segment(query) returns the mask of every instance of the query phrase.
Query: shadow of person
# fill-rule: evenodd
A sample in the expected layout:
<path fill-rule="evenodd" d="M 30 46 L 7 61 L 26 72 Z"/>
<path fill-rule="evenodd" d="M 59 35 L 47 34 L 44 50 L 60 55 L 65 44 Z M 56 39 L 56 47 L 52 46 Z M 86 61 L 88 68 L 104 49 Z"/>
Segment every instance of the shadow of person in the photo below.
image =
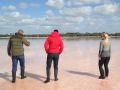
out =
<path fill-rule="evenodd" d="M 28 77 L 38 80 L 43 82 L 42 78 L 43 79 L 46 79 L 46 77 L 39 75 L 33 73 L 25 72 Z"/>
<path fill-rule="evenodd" d="M 74 74 L 87 76 L 95 78 L 99 77 L 98 76 L 87 72 L 84 72 L 76 71 L 69 70 L 66 72 Z"/>
<path fill-rule="evenodd" d="M 1 78 L 7 81 L 11 82 L 12 81 L 8 78 L 12 76 L 10 75 L 6 72 L 3 73 L 0 73 L 0 78 Z"/>

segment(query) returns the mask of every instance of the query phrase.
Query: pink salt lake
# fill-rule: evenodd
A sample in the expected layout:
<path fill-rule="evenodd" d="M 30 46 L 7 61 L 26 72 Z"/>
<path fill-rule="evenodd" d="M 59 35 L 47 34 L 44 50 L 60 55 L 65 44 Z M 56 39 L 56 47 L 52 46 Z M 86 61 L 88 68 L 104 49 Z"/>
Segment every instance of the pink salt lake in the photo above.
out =
<path fill-rule="evenodd" d="M 110 63 L 109 62 L 110 73 L 109 77 L 104 80 L 100 80 L 98 79 L 99 75 L 98 64 L 98 57 L 99 41 L 101 40 L 64 40 L 64 47 L 65 47 L 63 52 L 60 56 L 59 63 L 59 79 L 56 83 L 54 80 L 53 67 L 51 69 L 51 82 L 47 84 L 42 83 L 46 78 L 46 54 L 44 50 L 44 43 L 45 39 L 36 39 L 30 40 L 31 42 L 31 46 L 29 47 L 25 47 L 26 70 L 26 72 L 27 78 L 23 80 L 20 79 L 20 75 L 19 64 L 18 62 L 17 79 L 15 84 L 11 84 L 11 59 L 7 54 L 7 44 L 8 40 L 6 39 L 0 39 L 0 90 L 120 90 L 120 54 L 119 50 L 120 46 L 120 39 L 117 40 L 113 39 L 111 40 L 112 46 L 112 53 Z"/>

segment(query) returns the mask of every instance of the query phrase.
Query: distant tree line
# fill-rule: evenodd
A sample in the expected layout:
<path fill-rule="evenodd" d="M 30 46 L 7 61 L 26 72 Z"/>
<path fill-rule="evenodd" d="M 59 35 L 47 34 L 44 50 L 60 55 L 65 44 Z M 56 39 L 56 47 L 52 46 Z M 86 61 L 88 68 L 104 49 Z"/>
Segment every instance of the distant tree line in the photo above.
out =
<path fill-rule="evenodd" d="M 70 32 L 63 34 L 59 34 L 64 37 L 65 36 L 69 36 L 67 37 L 72 36 L 70 37 L 77 36 L 100 36 L 102 34 L 100 33 L 91 33 L 85 32 L 87 33 L 81 33 L 77 32 L 75 33 Z M 25 37 L 46 37 L 50 35 L 48 34 L 34 34 L 30 35 L 25 35 Z M 107 33 L 111 36 L 120 36 L 120 33 Z M 5 34 L 7 35 L 0 34 L 0 37 L 10 37 L 12 35 L 14 34 Z"/>
<path fill-rule="evenodd" d="M 99 33 L 87 33 L 89 32 L 83 33 L 78 33 L 80 32 L 76 33 L 72 33 L 60 34 L 63 36 L 100 36 L 101 35 L 100 31 Z M 107 33 L 111 36 L 120 36 L 120 33 Z"/>
<path fill-rule="evenodd" d="M 61 34 L 61 36 L 97 36 L 101 34 L 102 33 L 81 33 L 78 32 L 74 33 L 69 33 Z"/>

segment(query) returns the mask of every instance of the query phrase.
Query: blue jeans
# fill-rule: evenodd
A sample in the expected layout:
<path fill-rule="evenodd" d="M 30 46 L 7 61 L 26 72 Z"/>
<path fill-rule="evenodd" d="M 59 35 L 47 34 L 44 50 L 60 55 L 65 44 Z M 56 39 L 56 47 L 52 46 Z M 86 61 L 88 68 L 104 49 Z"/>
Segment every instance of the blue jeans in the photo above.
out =
<path fill-rule="evenodd" d="M 24 55 L 20 55 L 22 56 L 12 56 L 12 72 L 16 72 L 17 70 L 17 66 L 18 60 L 20 62 L 20 66 L 21 70 L 24 70 L 25 68 L 25 62 Z"/>

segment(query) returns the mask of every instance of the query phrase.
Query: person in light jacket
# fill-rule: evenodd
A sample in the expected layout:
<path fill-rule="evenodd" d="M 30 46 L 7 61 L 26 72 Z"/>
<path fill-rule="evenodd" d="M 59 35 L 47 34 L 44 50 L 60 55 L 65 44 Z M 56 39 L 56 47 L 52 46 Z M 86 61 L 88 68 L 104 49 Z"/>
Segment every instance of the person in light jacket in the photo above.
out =
<path fill-rule="evenodd" d="M 109 76 L 109 70 L 108 66 L 111 54 L 111 44 L 109 39 L 109 35 L 106 33 L 102 33 L 101 37 L 102 39 L 100 43 L 99 52 L 99 56 L 98 54 L 99 58 L 99 68 L 100 74 L 99 79 L 104 79 L 104 78 Z M 104 64 L 104 69 L 103 67 Z"/>

